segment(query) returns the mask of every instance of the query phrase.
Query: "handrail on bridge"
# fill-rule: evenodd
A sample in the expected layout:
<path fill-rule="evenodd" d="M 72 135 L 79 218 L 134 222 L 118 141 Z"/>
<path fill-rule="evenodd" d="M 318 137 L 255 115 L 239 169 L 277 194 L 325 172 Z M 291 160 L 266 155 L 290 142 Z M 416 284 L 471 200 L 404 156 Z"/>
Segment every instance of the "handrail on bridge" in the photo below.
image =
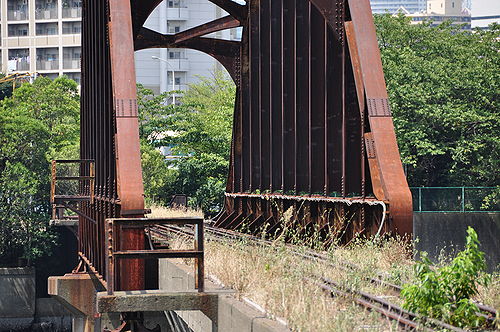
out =
<path fill-rule="evenodd" d="M 67 204 L 70 202 L 88 202 L 93 203 L 95 196 L 95 161 L 91 159 L 68 160 L 52 160 L 51 167 L 51 185 L 50 202 L 52 205 L 52 219 L 54 220 L 63 217 L 63 210 L 67 208 L 78 214 L 78 209 Z M 56 193 L 58 181 L 78 181 L 79 187 L 75 194 L 59 195 Z M 78 164 L 79 166 L 78 175 L 66 175 L 60 176 L 57 172 L 57 164 Z M 86 188 L 81 186 L 86 182 L 87 184 Z"/>
<path fill-rule="evenodd" d="M 115 292 L 116 260 L 133 259 L 148 259 L 171 258 L 195 258 L 195 287 L 200 292 L 204 292 L 204 219 L 201 217 L 180 217 L 178 218 L 116 218 L 106 219 L 107 248 L 106 272 L 107 278 L 107 289 L 109 296 Z M 185 250 L 163 249 L 139 250 L 125 250 L 121 248 L 120 234 L 123 229 L 145 229 L 149 227 L 159 225 L 195 225 L 194 244 L 194 248 Z"/>

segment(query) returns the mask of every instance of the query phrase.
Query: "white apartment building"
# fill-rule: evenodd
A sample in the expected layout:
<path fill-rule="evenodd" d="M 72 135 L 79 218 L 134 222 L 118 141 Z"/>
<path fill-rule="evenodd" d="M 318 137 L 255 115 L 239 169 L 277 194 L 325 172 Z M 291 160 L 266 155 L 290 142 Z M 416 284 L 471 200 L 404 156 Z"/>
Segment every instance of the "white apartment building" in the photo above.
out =
<path fill-rule="evenodd" d="M 78 82 L 80 81 L 81 33 L 81 0 L 0 0 L 0 28 L 1 38 L 0 55 L 2 72 L 6 74 L 17 72 L 29 72 L 47 76 L 53 78 L 64 74 Z"/>
<path fill-rule="evenodd" d="M 426 9 L 426 0 L 370 0 L 371 7 L 374 14 L 394 14 L 401 10 L 401 7 L 404 7 L 409 13 L 413 13 L 422 11 Z"/>
<path fill-rule="evenodd" d="M 82 5 L 81 0 L 0 0 L 0 59 L 1 71 L 6 74 L 17 72 L 29 72 L 54 78 L 64 74 L 80 83 L 81 31 L 81 23 Z M 222 68 L 216 60 L 207 55 L 197 51 L 180 49 L 153 49 L 136 52 L 136 65 L 137 81 L 157 93 L 174 90 L 185 90 L 189 84 L 197 81 L 199 76 L 209 76 L 214 70 Z M 176 33 L 227 15 L 224 11 L 207 0 L 164 0 L 147 20 L 146 26 L 161 33 Z M 241 30 L 217 32 L 213 36 L 224 39 L 239 39 Z"/>
<path fill-rule="evenodd" d="M 186 90 L 189 84 L 197 82 L 199 76 L 210 76 L 214 70 L 223 68 L 215 59 L 198 51 L 187 49 L 149 49 L 136 52 L 135 57 L 137 81 L 157 93 L 175 90 Z M 227 15 L 228 14 L 207 0 L 165 0 L 155 9 L 146 22 L 145 27 L 166 34 L 174 34 Z M 235 30 L 218 32 L 211 36 L 222 39 L 241 39 L 241 30 Z"/>

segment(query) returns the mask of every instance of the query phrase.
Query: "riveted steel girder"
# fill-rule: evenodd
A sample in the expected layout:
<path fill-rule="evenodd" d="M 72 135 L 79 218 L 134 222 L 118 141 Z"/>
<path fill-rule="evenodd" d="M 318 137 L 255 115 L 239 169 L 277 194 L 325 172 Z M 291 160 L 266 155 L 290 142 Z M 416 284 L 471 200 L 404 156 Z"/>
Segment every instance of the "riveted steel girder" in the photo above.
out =
<path fill-rule="evenodd" d="M 403 235 L 412 233 L 412 200 L 399 155 L 369 0 L 247 0 L 244 5 L 228 0 L 209 0 L 225 10 L 230 15 L 175 34 L 165 35 L 144 27 L 145 21 L 161 0 L 84 0 L 82 75 L 82 127 L 81 159 L 95 160 L 95 203 L 82 202 L 84 214 L 80 220 L 80 252 L 101 272 L 106 259 L 104 221 L 106 217 L 143 216 L 144 206 L 139 146 L 133 51 L 151 48 L 187 48 L 202 51 L 215 58 L 227 69 L 237 86 L 231 155 L 224 212 L 216 220 L 220 227 L 258 232 L 264 227 L 270 235 L 279 232 L 291 224 L 305 233 L 313 228 L 325 235 L 341 237 L 346 242 L 359 233 L 368 235 L 388 231 Z M 133 260 L 121 266 L 122 289 L 143 288 L 143 267 Z M 241 42 L 206 37 L 211 33 L 235 27 L 243 28 Z M 144 244 L 144 235 L 130 231 L 123 239 L 131 249 L 141 250 Z M 124 281 L 132 275 L 132 282 Z"/>

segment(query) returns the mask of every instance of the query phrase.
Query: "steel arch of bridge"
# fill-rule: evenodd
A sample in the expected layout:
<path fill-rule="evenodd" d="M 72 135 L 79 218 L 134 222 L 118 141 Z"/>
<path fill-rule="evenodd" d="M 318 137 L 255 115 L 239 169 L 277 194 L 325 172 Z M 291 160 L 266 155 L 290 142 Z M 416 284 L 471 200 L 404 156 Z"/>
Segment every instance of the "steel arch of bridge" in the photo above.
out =
<path fill-rule="evenodd" d="M 347 241 L 355 233 L 374 234 L 380 230 L 406 234 L 412 234 L 412 200 L 400 160 L 369 0 L 249 0 L 242 4 L 227 0 L 209 0 L 228 12 L 227 16 L 173 35 L 166 35 L 143 27 L 145 21 L 161 0 L 83 0 L 83 18 L 81 159 L 95 160 L 95 201 L 83 203 L 79 226 L 81 256 L 106 278 L 104 220 L 109 217 L 144 217 L 142 172 L 140 159 L 134 61 L 134 51 L 150 48 L 190 48 L 209 54 L 226 68 L 237 85 L 231 157 L 224 211 L 217 219 L 217 226 L 234 229 L 243 228 L 255 231 L 264 225 L 274 232 L 283 228 L 282 212 L 293 206 L 295 218 L 303 229 L 314 227 L 329 233 L 338 220 L 350 220 L 343 235 Z M 118 281 L 122 289 L 144 289 L 144 265 L 136 259 L 120 266 L 119 276 L 128 276 Z M 143 249 L 144 234 L 135 230 L 127 230 L 122 240 L 125 249 Z M 243 27 L 242 41 L 231 41 L 205 37 L 211 33 L 235 27 Z"/>

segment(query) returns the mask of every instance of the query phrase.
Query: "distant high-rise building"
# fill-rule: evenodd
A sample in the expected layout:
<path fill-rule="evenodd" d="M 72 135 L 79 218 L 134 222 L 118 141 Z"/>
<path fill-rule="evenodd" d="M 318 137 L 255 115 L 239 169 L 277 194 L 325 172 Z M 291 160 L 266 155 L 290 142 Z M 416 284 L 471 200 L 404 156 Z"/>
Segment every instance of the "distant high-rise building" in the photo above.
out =
<path fill-rule="evenodd" d="M 462 0 L 427 0 L 427 8 L 424 12 L 409 14 L 407 16 L 411 17 L 413 24 L 418 24 L 424 22 L 432 22 L 433 27 L 446 21 L 450 21 L 456 25 L 463 25 L 463 30 L 470 30 L 471 26 L 471 15 L 470 10 L 466 8 L 462 8 Z"/>
<path fill-rule="evenodd" d="M 495 23 L 500 23 L 500 0 L 473 0 L 471 9 L 472 15 L 472 28 L 477 28 L 486 29 L 490 24 Z"/>
<path fill-rule="evenodd" d="M 82 4 L 80 0 L 0 0 L 1 52 L 1 65 L 3 73 L 30 72 L 54 78 L 60 75 L 65 74 L 79 83 L 80 79 L 81 34 L 81 22 Z"/>
<path fill-rule="evenodd" d="M 412 13 L 422 11 L 426 9 L 426 0 L 370 0 L 372 11 L 375 14 L 383 14 L 387 13 L 392 14 L 397 13 L 403 6 L 407 12 Z"/>
<path fill-rule="evenodd" d="M 137 81 L 156 93 L 175 90 L 185 90 L 189 84 L 197 82 L 200 76 L 210 76 L 214 70 L 223 68 L 215 59 L 206 54 L 194 50 L 173 48 L 171 49 L 149 49 L 136 52 L 135 57 Z M 228 14 L 207 0 L 165 0 L 153 12 L 145 23 L 146 27 L 164 34 L 174 34 L 221 17 Z M 222 39 L 239 39 L 241 30 L 234 29 L 215 33 L 209 36 Z"/>

